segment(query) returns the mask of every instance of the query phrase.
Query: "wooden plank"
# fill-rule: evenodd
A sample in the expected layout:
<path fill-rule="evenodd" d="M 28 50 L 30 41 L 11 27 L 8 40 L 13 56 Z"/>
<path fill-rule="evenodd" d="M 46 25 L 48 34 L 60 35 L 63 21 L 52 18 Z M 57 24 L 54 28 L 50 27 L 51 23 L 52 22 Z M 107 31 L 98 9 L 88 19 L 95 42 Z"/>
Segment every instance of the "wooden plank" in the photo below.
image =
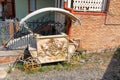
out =
<path fill-rule="evenodd" d="M 11 56 L 17 56 L 24 53 L 24 51 L 22 50 L 14 50 L 12 51 L 0 51 L 0 57 L 4 57 Z"/>

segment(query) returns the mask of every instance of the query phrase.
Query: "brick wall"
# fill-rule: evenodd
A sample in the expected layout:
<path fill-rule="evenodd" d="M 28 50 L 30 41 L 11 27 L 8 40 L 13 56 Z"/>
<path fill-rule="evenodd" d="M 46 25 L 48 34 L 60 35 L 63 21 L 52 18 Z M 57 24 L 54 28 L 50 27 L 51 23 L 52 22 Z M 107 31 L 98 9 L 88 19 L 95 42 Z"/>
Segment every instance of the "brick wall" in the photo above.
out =
<path fill-rule="evenodd" d="M 93 51 L 98 50 L 98 51 L 106 49 L 115 48 L 119 46 L 120 44 L 120 20 L 119 20 L 120 18 L 120 9 L 119 11 L 120 5 L 120 1 L 118 0 L 111 0 L 109 3 L 108 12 L 106 16 L 98 15 L 88 15 L 74 14 L 82 21 L 82 25 L 77 25 L 75 28 L 74 26 L 72 27 L 71 38 L 75 38 L 80 39 L 80 49 L 84 50 Z M 114 14 L 115 16 L 112 15 Z M 117 14 L 116 12 L 117 10 Z M 119 19 L 117 19 L 118 17 Z M 113 14 L 110 14 L 111 13 Z M 112 16 L 114 17 L 111 17 Z"/>
<path fill-rule="evenodd" d="M 120 9 L 119 11 L 120 7 L 120 0 L 109 0 L 110 4 L 109 2 L 108 10 L 108 14 L 106 18 L 107 20 L 107 22 L 105 23 L 110 24 L 120 24 Z"/>
<path fill-rule="evenodd" d="M 82 21 L 82 25 L 78 25 L 74 27 L 74 26 L 72 27 L 71 38 L 75 38 L 80 39 L 81 43 L 80 41 L 80 49 L 85 50 L 100 50 L 112 48 L 116 47 L 120 45 L 120 24 L 114 23 L 115 19 L 114 17 L 111 19 L 110 24 L 108 24 L 104 21 L 108 20 L 106 18 L 106 16 L 98 15 L 86 15 L 74 14 Z M 117 7 L 118 7 L 118 4 L 120 8 L 120 4 L 117 3 L 115 6 L 115 4 L 111 4 L 108 6 L 111 8 L 109 8 L 111 12 L 112 10 L 117 11 L 119 11 L 119 8 L 117 8 L 115 9 L 117 10 L 113 10 L 116 8 L 114 8 L 117 4 Z M 110 4 L 112 1 L 112 3 L 113 3 L 117 1 L 120 3 L 120 0 L 111 0 Z M 115 15 L 119 17 L 120 17 L 120 15 Z M 108 15 L 107 18 L 109 18 Z"/>

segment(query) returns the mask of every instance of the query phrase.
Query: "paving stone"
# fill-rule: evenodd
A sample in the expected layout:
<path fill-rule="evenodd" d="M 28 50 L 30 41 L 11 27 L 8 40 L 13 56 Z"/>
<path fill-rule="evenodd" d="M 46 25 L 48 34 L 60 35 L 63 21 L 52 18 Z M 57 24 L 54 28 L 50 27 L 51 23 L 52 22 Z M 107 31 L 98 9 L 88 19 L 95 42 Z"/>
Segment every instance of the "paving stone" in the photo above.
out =
<path fill-rule="evenodd" d="M 2 67 L 0 70 L 0 79 L 2 79 L 6 78 L 7 74 L 7 70 L 6 72 Z"/>

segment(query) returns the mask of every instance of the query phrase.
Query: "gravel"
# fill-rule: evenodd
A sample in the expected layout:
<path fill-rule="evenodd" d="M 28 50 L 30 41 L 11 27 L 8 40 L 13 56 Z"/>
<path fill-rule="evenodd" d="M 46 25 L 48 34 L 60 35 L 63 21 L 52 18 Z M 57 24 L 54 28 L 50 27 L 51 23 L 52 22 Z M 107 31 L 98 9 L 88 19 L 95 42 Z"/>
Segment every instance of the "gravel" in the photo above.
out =
<path fill-rule="evenodd" d="M 83 70 L 79 68 L 77 68 L 72 70 L 66 71 L 68 70 L 59 71 L 55 70 L 47 72 L 40 72 L 33 74 L 26 74 L 28 73 L 18 71 L 17 74 L 17 76 L 15 72 L 13 72 L 13 73 L 8 75 L 6 79 L 7 80 L 100 80 L 102 77 L 104 73 L 104 70 L 96 69 L 87 70 Z"/>
<path fill-rule="evenodd" d="M 70 70 L 54 70 L 42 72 L 37 72 L 33 74 L 29 74 L 23 71 L 21 71 L 17 69 L 16 69 L 9 74 L 7 76 L 4 80 L 120 80 L 120 57 L 119 57 L 115 54 L 116 55 L 108 54 L 90 54 L 90 57 L 89 55 L 85 56 L 84 62 L 79 62 L 80 65 L 75 67 Z M 118 58 L 115 57 L 117 56 Z"/>

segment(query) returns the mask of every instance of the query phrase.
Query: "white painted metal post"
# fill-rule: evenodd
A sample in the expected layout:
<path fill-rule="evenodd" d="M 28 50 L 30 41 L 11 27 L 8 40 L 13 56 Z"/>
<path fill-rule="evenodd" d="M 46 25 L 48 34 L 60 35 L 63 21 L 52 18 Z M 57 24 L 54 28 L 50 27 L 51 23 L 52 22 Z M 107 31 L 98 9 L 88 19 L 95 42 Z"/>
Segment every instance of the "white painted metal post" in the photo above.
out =
<path fill-rule="evenodd" d="M 71 8 L 71 0 L 68 0 L 68 8 Z"/>

